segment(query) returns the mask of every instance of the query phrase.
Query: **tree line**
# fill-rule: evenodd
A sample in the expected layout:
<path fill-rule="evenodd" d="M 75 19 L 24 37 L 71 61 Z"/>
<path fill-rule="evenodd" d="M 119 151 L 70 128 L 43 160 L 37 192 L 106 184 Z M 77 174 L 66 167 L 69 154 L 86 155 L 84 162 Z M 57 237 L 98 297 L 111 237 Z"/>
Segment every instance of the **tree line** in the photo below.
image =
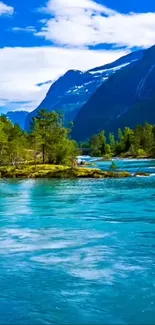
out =
<path fill-rule="evenodd" d="M 128 157 L 126 156 L 139 157 L 155 157 L 155 126 L 148 123 L 143 124 L 145 125 L 138 125 L 134 130 L 128 127 L 127 126 L 124 130 L 118 129 L 117 134 L 109 133 L 107 137 L 106 134 L 103 130 L 98 134 L 92 136 L 88 142 L 79 145 L 84 148 L 88 148 L 92 156 L 98 156 L 100 157 L 105 156 L 109 157 L 116 156 L 121 156 Z"/>
<path fill-rule="evenodd" d="M 65 127 L 63 115 L 53 112 L 49 112 L 44 109 L 43 108 L 33 120 L 29 132 L 24 132 L 18 124 L 13 125 L 11 121 L 4 115 L 0 116 L 0 165 L 14 165 L 30 163 L 35 164 L 41 163 L 44 164 L 70 165 L 74 165 L 77 156 L 80 152 L 81 147 L 87 148 L 92 156 L 106 157 L 119 156 L 128 156 L 139 157 L 148 156 L 152 157 L 155 156 L 155 126 L 147 123 L 144 125 L 139 125 L 133 130 L 128 127 L 124 130 L 118 129 L 117 134 L 111 133 L 107 136 L 104 131 L 92 136 L 86 143 L 77 144 L 74 140 L 71 139 L 71 128 Z"/>
<path fill-rule="evenodd" d="M 62 115 L 55 112 L 48 112 L 44 109 L 38 113 L 37 117 L 33 119 L 31 126 L 30 132 L 26 132 L 21 129 L 18 124 L 13 125 L 11 121 L 7 119 L 4 115 L 0 116 L 0 165 L 17 165 L 21 163 L 29 163 L 58 164 L 71 165 L 78 154 L 78 150 L 76 142 L 71 139 L 70 134 L 72 129 L 64 127 L 64 121 Z"/>

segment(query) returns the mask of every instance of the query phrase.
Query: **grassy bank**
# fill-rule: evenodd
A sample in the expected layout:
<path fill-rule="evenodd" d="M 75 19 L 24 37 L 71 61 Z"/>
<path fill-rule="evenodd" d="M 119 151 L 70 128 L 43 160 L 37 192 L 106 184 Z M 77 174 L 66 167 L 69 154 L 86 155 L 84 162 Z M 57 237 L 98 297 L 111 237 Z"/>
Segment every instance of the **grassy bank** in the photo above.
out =
<path fill-rule="evenodd" d="M 5 167 L 0 167 L 0 178 L 26 178 L 24 179 L 31 178 L 84 178 L 122 178 L 131 177 L 132 175 L 128 172 L 119 172 L 121 173 L 110 171 L 102 171 L 99 169 L 84 168 L 82 167 L 78 168 L 73 168 L 65 166 L 55 165 L 31 165 L 27 166 L 23 166 L 15 167 L 11 166 Z"/>

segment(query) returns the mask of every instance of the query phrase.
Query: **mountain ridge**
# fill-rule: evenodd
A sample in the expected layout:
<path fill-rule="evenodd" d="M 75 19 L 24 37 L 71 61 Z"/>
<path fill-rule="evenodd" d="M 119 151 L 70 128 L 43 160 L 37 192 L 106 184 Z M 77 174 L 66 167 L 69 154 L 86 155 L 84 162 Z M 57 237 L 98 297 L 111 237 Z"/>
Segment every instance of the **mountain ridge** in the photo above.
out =
<path fill-rule="evenodd" d="M 5 114 L 8 119 L 12 121 L 13 124 L 19 124 L 22 129 L 24 129 L 25 125 L 25 121 L 27 116 L 28 116 L 29 112 L 25 111 L 9 111 Z"/>
<path fill-rule="evenodd" d="M 52 84 L 45 97 L 39 106 L 32 112 L 27 116 L 25 126 L 26 131 L 29 129 L 32 118 L 36 116 L 38 111 L 43 108 L 45 108 L 50 111 L 54 110 L 58 112 L 63 112 L 67 123 L 76 119 L 76 117 L 82 107 L 89 99 L 101 85 L 103 83 L 120 69 L 123 69 L 125 65 L 129 65 L 133 60 L 139 60 L 143 55 L 143 50 L 140 50 L 129 54 L 109 64 L 104 65 L 96 68 L 91 69 L 87 71 L 73 70 L 68 71 L 62 76 Z"/>
<path fill-rule="evenodd" d="M 130 122 L 130 126 L 127 118 L 130 114 L 128 112 L 132 111 L 132 116 L 133 122 L 136 117 L 136 105 L 142 105 L 145 99 L 145 107 L 147 102 L 154 96 L 155 90 L 155 45 L 147 50 L 145 50 L 141 59 L 136 61 L 134 64 L 131 64 L 120 70 L 109 78 L 105 83 L 103 83 L 83 106 L 75 119 L 75 123 L 73 131 L 73 136 L 76 140 L 80 141 L 88 139 L 93 134 L 97 133 L 103 129 L 108 132 L 113 132 L 121 126 L 123 120 L 125 126 L 133 127 Z M 151 114 L 148 107 L 148 115 L 145 111 L 145 120 L 141 116 L 140 120 L 144 123 L 147 120 L 149 120 L 149 113 L 152 117 L 151 123 L 155 123 L 155 110 Z M 89 126 L 86 128 L 86 124 Z"/>

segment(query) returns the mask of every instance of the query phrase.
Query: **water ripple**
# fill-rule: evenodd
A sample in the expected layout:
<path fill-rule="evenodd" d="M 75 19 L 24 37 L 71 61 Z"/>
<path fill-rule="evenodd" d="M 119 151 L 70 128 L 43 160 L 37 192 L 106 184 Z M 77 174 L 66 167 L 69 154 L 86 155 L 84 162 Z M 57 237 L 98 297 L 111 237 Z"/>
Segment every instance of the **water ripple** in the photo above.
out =
<path fill-rule="evenodd" d="M 0 243 L 0 286 L 1 290 L 0 299 L 0 324 L 108 324 L 152 324 L 152 320 L 155 319 L 155 184 L 155 177 L 123 180 L 45 180 L 0 181 L 0 226 L 1 230 Z M 134 166 L 138 163 L 134 161 Z"/>

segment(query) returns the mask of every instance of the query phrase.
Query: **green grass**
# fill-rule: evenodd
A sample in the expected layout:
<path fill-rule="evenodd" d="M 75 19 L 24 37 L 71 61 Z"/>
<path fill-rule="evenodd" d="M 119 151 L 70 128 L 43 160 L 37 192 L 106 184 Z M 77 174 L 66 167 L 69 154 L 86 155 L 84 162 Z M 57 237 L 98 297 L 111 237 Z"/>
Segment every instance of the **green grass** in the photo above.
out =
<path fill-rule="evenodd" d="M 120 173 L 112 171 L 102 171 L 99 169 L 95 169 L 82 167 L 72 168 L 67 166 L 55 165 L 43 165 L 39 164 L 41 165 L 28 165 L 24 166 L 24 165 L 16 167 L 14 166 L 6 166 L 0 167 L 0 178 L 54 178 L 120 178 L 131 177 L 131 174 L 127 172 L 122 172 Z"/>

